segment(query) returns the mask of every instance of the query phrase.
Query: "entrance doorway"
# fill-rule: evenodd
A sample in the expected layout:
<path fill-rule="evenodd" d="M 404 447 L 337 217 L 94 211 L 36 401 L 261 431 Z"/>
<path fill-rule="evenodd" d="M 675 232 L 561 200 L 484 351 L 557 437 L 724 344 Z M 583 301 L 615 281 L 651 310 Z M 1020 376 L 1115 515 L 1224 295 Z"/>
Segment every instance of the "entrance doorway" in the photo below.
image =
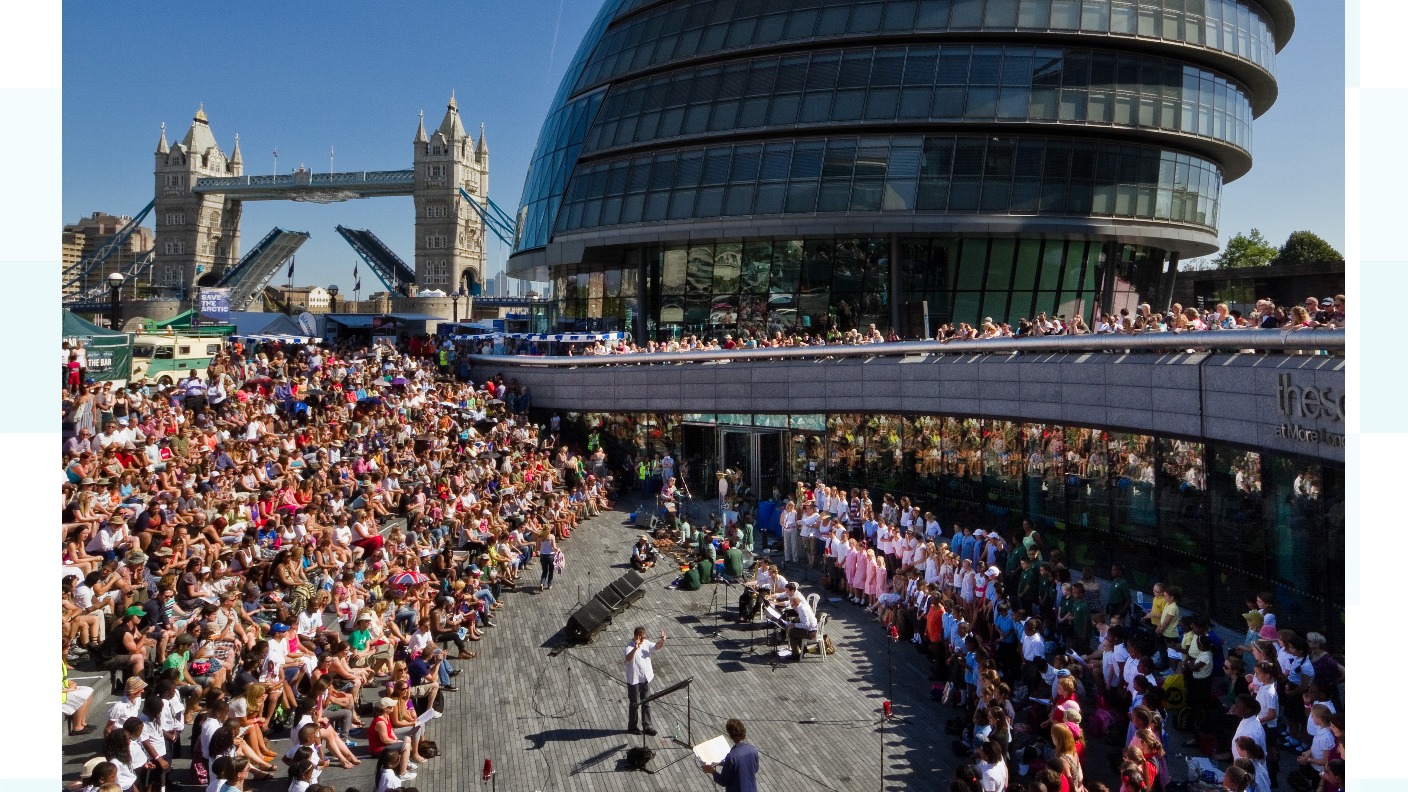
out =
<path fill-rule="evenodd" d="M 729 494 L 742 494 L 754 502 L 770 499 L 776 490 L 781 491 L 783 484 L 783 452 L 784 432 L 776 430 L 718 428 L 719 440 L 716 472 L 730 473 Z M 718 477 L 716 474 L 708 484 L 709 488 L 706 498 L 717 498 L 719 491 Z"/>

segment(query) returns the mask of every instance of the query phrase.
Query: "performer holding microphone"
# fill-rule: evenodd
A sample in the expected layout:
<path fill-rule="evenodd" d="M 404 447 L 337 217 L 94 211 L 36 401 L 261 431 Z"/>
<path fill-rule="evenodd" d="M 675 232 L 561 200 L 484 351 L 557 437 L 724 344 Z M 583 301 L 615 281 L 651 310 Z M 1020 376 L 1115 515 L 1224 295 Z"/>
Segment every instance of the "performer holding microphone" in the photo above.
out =
<path fill-rule="evenodd" d="M 649 705 L 640 702 L 649 695 L 648 688 L 654 676 L 651 659 L 655 651 L 665 645 L 666 637 L 664 630 L 660 632 L 658 641 L 652 642 L 646 639 L 646 631 L 642 625 L 635 628 L 632 641 L 627 645 L 624 657 L 628 687 L 629 713 L 628 720 L 628 733 L 635 734 L 657 735 L 656 729 L 652 728 Z"/>

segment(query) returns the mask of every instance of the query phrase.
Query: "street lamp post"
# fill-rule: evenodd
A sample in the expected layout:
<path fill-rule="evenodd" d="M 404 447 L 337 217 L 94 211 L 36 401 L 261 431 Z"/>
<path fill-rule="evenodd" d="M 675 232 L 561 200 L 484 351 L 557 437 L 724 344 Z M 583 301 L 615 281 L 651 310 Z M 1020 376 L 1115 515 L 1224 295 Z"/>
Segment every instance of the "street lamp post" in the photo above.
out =
<path fill-rule="evenodd" d="M 458 322 L 458 300 L 466 294 L 465 289 L 462 287 L 451 293 L 453 313 L 453 322 L 457 324 Z"/>
<path fill-rule="evenodd" d="M 330 313 L 336 313 L 337 302 L 337 298 L 340 292 L 340 288 L 334 284 L 327 287 L 327 291 L 330 298 Z"/>
<path fill-rule="evenodd" d="M 111 330 L 120 330 L 120 307 L 119 303 L 120 289 L 126 277 L 120 272 L 112 272 L 107 277 L 107 281 L 110 288 L 110 313 L 109 318 Z"/>

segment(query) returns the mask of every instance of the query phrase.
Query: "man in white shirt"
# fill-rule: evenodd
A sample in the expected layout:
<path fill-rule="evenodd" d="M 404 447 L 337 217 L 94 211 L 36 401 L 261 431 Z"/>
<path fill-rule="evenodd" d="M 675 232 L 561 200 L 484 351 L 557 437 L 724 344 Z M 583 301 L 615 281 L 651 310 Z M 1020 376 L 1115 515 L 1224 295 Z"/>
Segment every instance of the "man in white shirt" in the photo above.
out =
<path fill-rule="evenodd" d="M 654 676 L 651 659 L 655 651 L 663 646 L 666 640 L 666 634 L 662 629 L 657 642 L 647 641 L 644 627 L 638 626 L 634 631 L 632 640 L 626 647 L 624 658 L 628 688 L 629 711 L 628 720 L 628 734 L 645 734 L 653 736 L 658 733 L 652 728 L 649 705 L 640 702 L 648 696 L 648 687 Z"/>
<path fill-rule="evenodd" d="M 786 622 L 792 662 L 800 662 L 805 641 L 816 639 L 818 624 L 817 618 L 811 607 L 799 592 L 797 583 L 795 581 L 787 583 L 788 606 L 797 612 L 796 620 Z"/>

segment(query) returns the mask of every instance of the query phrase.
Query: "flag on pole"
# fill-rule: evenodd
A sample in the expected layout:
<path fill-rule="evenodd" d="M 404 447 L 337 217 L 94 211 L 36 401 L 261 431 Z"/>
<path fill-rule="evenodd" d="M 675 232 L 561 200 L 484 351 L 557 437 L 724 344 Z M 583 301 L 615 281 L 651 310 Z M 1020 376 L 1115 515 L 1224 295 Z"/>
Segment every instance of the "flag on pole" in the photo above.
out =
<path fill-rule="evenodd" d="M 291 281 L 294 275 L 296 259 L 295 255 L 290 257 L 289 267 L 287 275 L 287 278 Z"/>
<path fill-rule="evenodd" d="M 359 277 L 354 283 L 354 293 L 359 293 L 361 288 Z"/>
<path fill-rule="evenodd" d="M 359 261 L 354 263 L 354 270 L 353 274 L 354 276 L 354 280 L 359 279 Z"/>

